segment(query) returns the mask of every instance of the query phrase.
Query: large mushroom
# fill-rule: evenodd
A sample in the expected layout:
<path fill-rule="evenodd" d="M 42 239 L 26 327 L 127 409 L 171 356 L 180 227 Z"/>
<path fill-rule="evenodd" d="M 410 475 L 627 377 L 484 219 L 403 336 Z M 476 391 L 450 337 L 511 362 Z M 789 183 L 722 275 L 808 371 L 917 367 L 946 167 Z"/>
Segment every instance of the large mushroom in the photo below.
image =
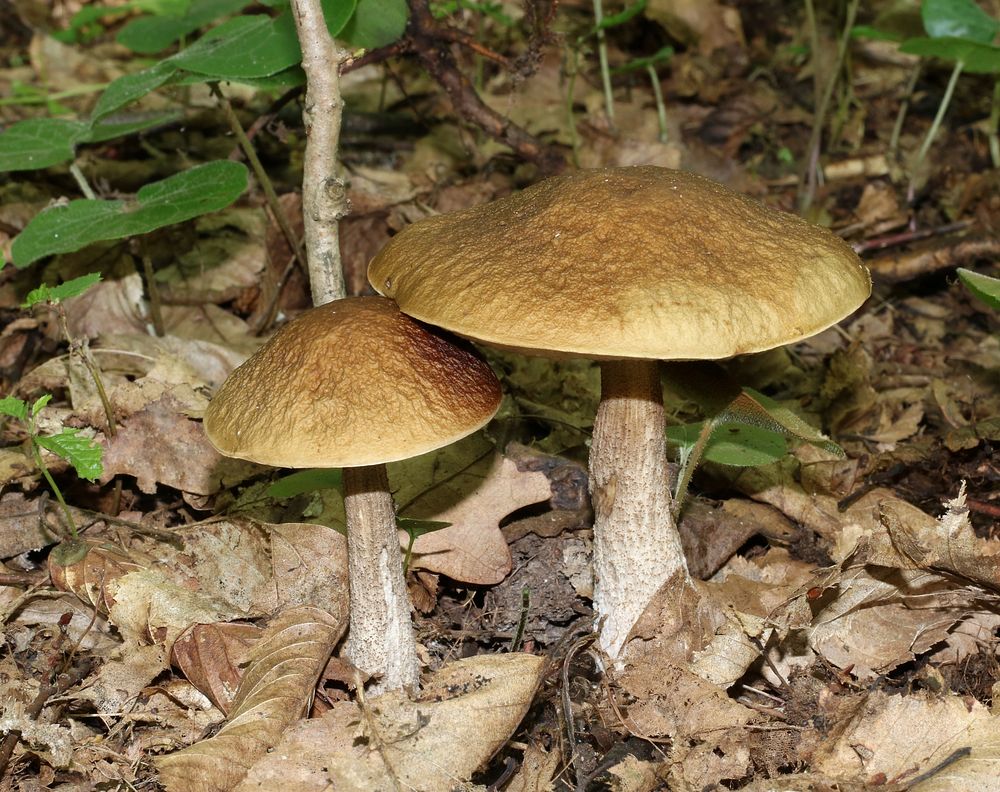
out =
<path fill-rule="evenodd" d="M 579 171 L 553 178 L 491 203 L 419 221 L 396 235 L 369 264 L 369 279 L 375 290 L 394 299 L 411 316 L 481 342 L 522 352 L 591 357 L 601 360 L 602 390 L 590 454 L 590 487 L 594 510 L 594 606 L 600 626 L 600 646 L 615 659 L 635 622 L 661 585 L 675 575 L 686 581 L 688 572 L 671 509 L 659 360 L 719 359 L 785 345 L 819 332 L 853 312 L 870 294 L 870 275 L 851 248 L 830 231 L 776 210 L 699 175 L 652 166 Z"/>
<path fill-rule="evenodd" d="M 279 467 L 343 467 L 350 591 L 349 657 L 359 669 L 378 678 L 377 691 L 416 687 L 419 670 L 394 510 L 384 464 L 425 453 L 456 441 L 485 425 L 500 407 L 501 387 L 489 366 L 469 350 L 446 339 L 403 314 L 392 301 L 379 297 L 339 299 L 308 311 L 286 325 L 229 376 L 210 404 L 203 420 L 208 437 L 221 454 Z"/>

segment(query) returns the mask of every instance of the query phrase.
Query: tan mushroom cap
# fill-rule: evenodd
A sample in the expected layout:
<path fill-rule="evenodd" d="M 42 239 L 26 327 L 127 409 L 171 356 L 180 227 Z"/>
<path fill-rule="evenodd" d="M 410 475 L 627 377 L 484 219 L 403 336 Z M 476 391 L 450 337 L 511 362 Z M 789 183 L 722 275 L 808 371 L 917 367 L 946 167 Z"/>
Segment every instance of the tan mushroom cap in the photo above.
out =
<path fill-rule="evenodd" d="M 351 467 L 389 462 L 422 454 L 458 440 L 485 425 L 499 408 L 502 388 L 489 366 L 472 352 L 432 332 L 399 311 L 392 301 L 378 297 L 341 299 L 313 309 L 281 328 L 263 347 L 233 372 L 210 403 L 203 422 L 210 441 L 222 454 L 280 467 Z"/>
<path fill-rule="evenodd" d="M 370 263 L 368 276 L 375 290 L 396 300 L 403 312 L 467 337 L 522 351 L 543 350 L 598 358 L 715 359 L 772 348 L 813 335 L 852 313 L 870 295 L 870 275 L 852 249 L 830 231 L 776 210 L 703 177 L 685 172 L 645 166 L 575 172 L 547 180 L 491 203 L 419 221 L 396 235 Z"/>

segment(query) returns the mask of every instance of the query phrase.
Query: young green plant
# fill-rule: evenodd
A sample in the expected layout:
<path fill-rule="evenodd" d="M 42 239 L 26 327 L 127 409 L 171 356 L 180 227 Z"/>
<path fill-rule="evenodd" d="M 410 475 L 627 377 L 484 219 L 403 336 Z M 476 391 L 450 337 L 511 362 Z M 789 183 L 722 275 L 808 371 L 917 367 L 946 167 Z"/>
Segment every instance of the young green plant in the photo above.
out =
<path fill-rule="evenodd" d="M 39 414 L 51 400 L 52 394 L 44 394 L 29 405 L 26 401 L 10 396 L 0 399 L 0 415 L 19 421 L 27 436 L 25 442 L 35 464 L 46 480 L 62 509 L 68 530 L 73 539 L 77 539 L 78 533 L 75 521 L 61 490 L 55 481 L 43 457 L 42 450 L 46 450 L 67 461 L 81 478 L 94 482 L 102 473 L 102 447 L 92 439 L 81 435 L 78 429 L 63 427 L 58 433 L 45 435 L 39 432 L 37 421 Z"/>

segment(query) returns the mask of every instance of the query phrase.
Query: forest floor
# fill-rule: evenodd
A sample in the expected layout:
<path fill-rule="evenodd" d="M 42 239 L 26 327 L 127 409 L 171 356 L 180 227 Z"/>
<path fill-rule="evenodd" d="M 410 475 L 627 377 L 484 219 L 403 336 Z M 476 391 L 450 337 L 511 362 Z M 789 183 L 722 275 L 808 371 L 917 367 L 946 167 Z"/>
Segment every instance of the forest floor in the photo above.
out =
<path fill-rule="evenodd" d="M 311 306 L 309 291 L 257 183 L 232 207 L 133 240 L 110 241 L 0 272 L 0 393 L 29 401 L 52 394 L 36 425 L 42 435 L 74 427 L 103 446 L 103 473 L 88 483 L 56 456 L 45 458 L 88 545 L 53 548 L 66 533 L 64 516 L 15 421 L 0 425 L 0 718 L 2 790 L 201 789 L 778 790 L 1000 790 L 1000 535 L 1000 318 L 956 278 L 955 267 L 1000 275 L 1000 173 L 989 152 L 992 75 L 963 74 L 926 160 L 913 164 L 949 81 L 950 64 L 927 60 L 908 94 L 917 59 L 889 43 L 854 37 L 837 76 L 818 151 L 824 174 L 806 207 L 799 184 L 820 84 L 830 76 L 844 19 L 821 3 L 815 53 L 800 3 L 704 1 L 680 24 L 676 2 L 651 0 L 645 13 L 606 31 L 612 67 L 675 47 L 654 69 L 664 97 L 662 126 L 645 67 L 614 74 L 614 123 L 607 117 L 587 2 L 561 2 L 528 64 L 520 5 L 468 6 L 443 20 L 504 57 L 504 65 L 462 46 L 456 58 L 488 106 L 550 147 L 570 168 L 650 164 L 693 171 L 830 228 L 855 248 L 873 273 L 873 296 L 842 323 L 798 344 L 715 364 L 663 366 L 668 421 L 677 427 L 703 419 L 692 372 L 767 395 L 827 435 L 845 454 L 790 436 L 778 461 L 740 466 L 707 461 L 695 474 L 680 528 L 697 589 L 662 590 L 636 629 L 642 639 L 624 672 L 604 673 L 592 647 L 591 521 L 585 460 L 600 388 L 597 364 L 484 351 L 503 383 L 505 404 L 485 431 L 425 457 L 389 466 L 400 516 L 451 523 L 414 540 L 407 575 L 426 680 L 419 707 L 399 698 L 360 699 L 339 641 L 347 606 L 343 504 L 336 475 L 282 471 L 221 457 L 205 438 L 200 417 L 221 381 L 282 322 Z M 470 121 L 414 62 L 396 58 L 347 72 L 341 153 L 352 211 L 340 224 L 348 292 L 367 293 L 366 264 L 390 237 L 414 220 L 500 198 L 546 175 Z M 0 126 L 47 113 L 86 114 L 99 86 L 146 64 L 114 40 L 115 25 L 82 45 L 52 38 L 78 4 L 23 1 L 0 15 Z M 75 162 L 102 198 L 131 196 L 140 186 L 210 159 L 242 159 L 216 97 L 198 84 L 151 92 L 137 107 L 181 110 L 183 121 L 80 149 Z M 224 84 L 297 233 L 301 233 L 302 99 L 277 105 L 275 93 Z M 4 249 L 47 204 L 81 196 L 68 167 L 0 174 L 0 246 Z M 54 310 L 21 308 L 29 289 L 100 270 L 103 281 Z M 116 418 L 113 431 L 87 361 L 95 362 Z M 241 682 L 249 667 L 266 680 L 249 706 Z M 894 152 L 890 143 L 904 97 L 909 105 Z M 155 332 L 149 306 L 154 295 L 163 315 Z M 874 9 L 863 7 L 857 23 L 875 24 Z"/>

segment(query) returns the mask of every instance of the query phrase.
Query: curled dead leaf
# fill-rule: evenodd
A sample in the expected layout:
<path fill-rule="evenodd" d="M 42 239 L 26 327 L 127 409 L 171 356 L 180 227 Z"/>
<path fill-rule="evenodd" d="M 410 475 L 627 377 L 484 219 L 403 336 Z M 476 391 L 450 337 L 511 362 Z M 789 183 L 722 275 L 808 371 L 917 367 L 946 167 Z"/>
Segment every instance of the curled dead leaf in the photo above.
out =
<path fill-rule="evenodd" d="M 401 789 L 429 792 L 458 788 L 507 741 L 529 707 L 546 666 L 544 658 L 523 654 L 479 656 L 449 664 L 428 677 L 417 701 L 400 692 L 387 693 L 361 707 L 352 702 L 340 702 L 321 718 L 301 722 L 251 770 L 238 792 L 288 792 L 316 792 L 332 788 L 340 792 L 367 792 L 378 789 Z"/>
<path fill-rule="evenodd" d="M 345 626 L 320 610 L 309 606 L 282 611 L 269 625 L 252 651 L 227 723 L 212 737 L 156 760 L 161 782 L 169 792 L 222 792 L 233 789 L 244 777 L 255 761 L 277 744 L 287 727 L 307 712 L 316 682 Z"/>

